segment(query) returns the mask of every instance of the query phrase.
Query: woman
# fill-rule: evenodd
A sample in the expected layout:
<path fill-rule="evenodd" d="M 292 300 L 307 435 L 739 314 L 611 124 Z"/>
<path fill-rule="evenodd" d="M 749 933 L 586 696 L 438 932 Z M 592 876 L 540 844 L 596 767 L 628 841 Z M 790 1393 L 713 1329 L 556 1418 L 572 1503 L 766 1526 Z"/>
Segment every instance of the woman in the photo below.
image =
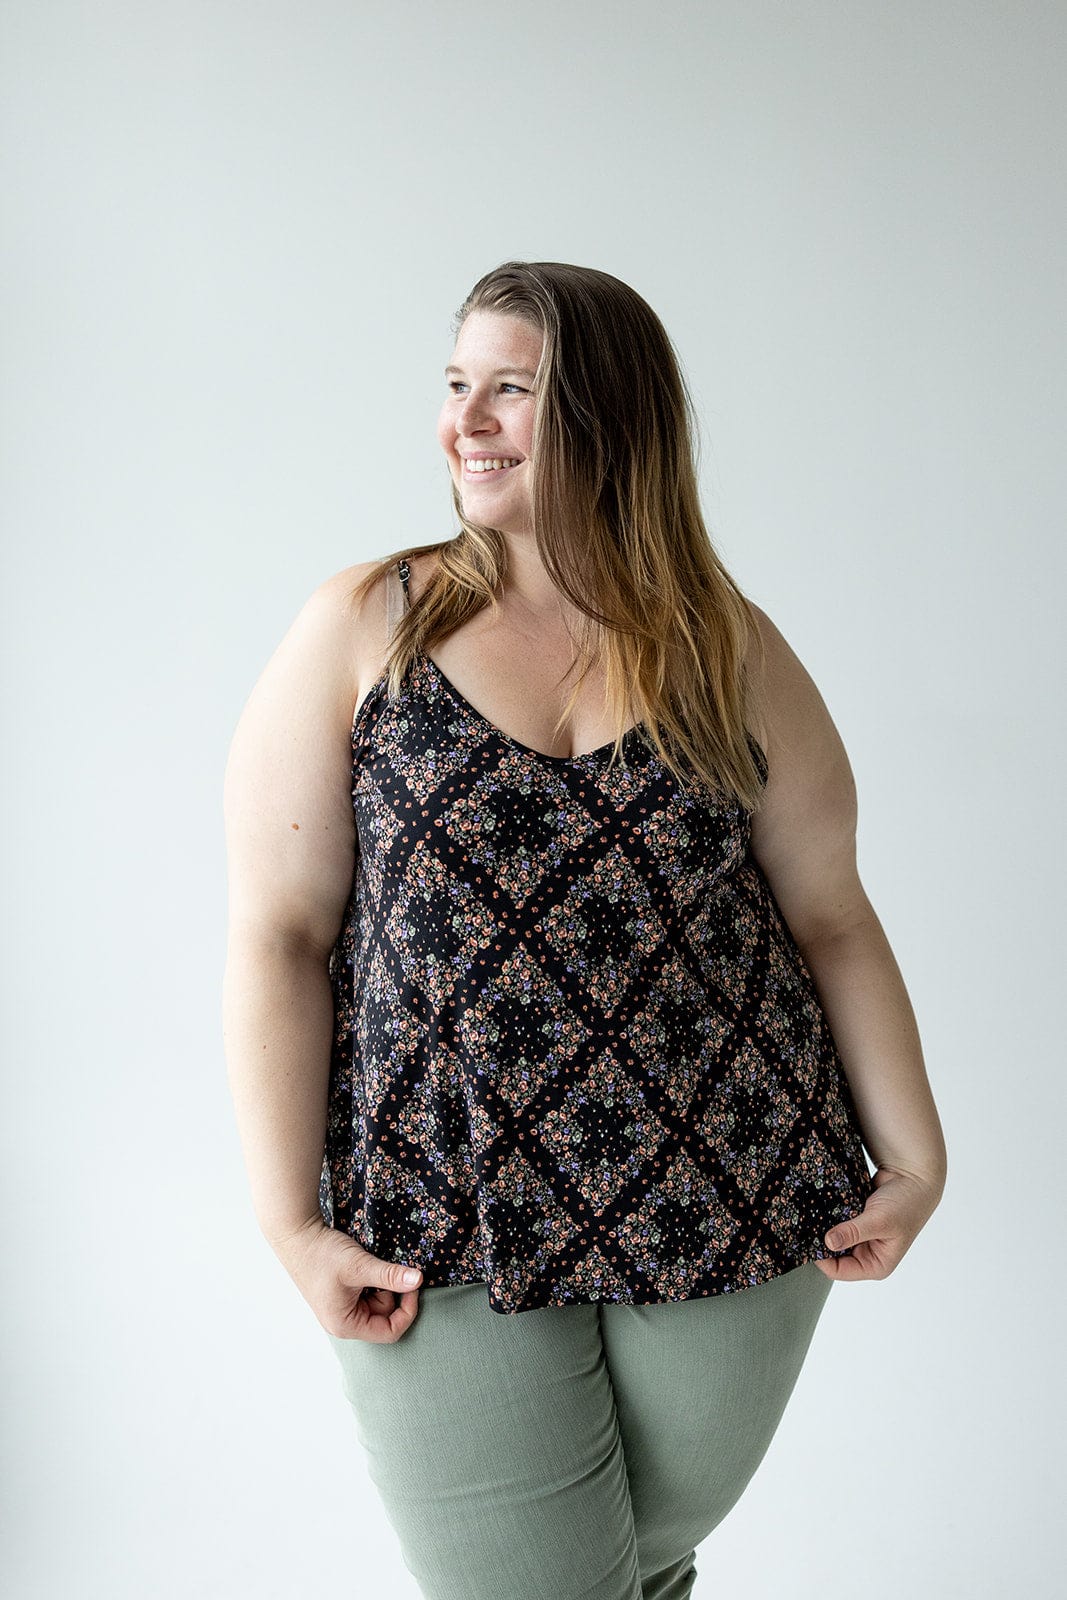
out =
<path fill-rule="evenodd" d="M 226 777 L 232 928 L 225 984 L 226 1053 L 259 1225 L 331 1338 L 373 1476 L 409 1568 L 428 1597 L 671 1600 L 692 1593 L 695 1547 L 735 1503 L 768 1448 L 833 1282 L 887 1277 L 936 1208 L 945 1180 L 945 1150 L 907 991 L 855 868 L 855 793 L 846 753 L 815 686 L 769 617 L 745 599 L 712 550 L 698 502 L 689 396 L 663 325 L 634 290 L 605 273 L 558 263 L 509 262 L 482 278 L 460 310 L 439 428 L 461 532 L 337 574 L 310 597 L 255 688 L 235 734 Z"/>

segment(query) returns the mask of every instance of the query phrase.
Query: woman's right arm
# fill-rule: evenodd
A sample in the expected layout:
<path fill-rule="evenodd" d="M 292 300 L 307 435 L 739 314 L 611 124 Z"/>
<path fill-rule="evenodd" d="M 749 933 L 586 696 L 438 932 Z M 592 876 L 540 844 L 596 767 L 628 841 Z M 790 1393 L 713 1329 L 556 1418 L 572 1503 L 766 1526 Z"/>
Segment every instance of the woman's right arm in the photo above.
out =
<path fill-rule="evenodd" d="M 223 990 L 223 1024 L 227 1069 L 255 1212 L 261 1230 L 329 1333 L 384 1342 L 400 1337 L 417 1313 L 417 1290 L 403 1286 L 401 1265 L 381 1262 L 347 1236 L 326 1226 L 319 1211 L 318 1188 L 324 1151 L 333 1017 L 329 964 L 352 882 L 356 845 L 351 799 L 350 725 L 356 688 L 359 623 L 346 599 L 365 569 L 354 566 L 328 580 L 310 597 L 267 665 L 242 711 L 230 748 L 224 784 L 229 896 L 229 930 Z"/>

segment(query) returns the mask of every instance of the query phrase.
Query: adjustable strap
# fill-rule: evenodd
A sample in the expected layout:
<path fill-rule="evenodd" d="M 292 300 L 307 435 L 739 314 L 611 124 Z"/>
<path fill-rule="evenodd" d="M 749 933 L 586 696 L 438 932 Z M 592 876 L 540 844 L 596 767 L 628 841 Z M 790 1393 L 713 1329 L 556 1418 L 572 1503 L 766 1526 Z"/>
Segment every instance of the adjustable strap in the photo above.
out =
<path fill-rule="evenodd" d="M 387 571 L 385 583 L 386 620 L 387 626 L 387 645 L 391 645 L 394 634 L 409 599 L 407 583 L 411 571 L 405 559 L 391 565 Z"/>

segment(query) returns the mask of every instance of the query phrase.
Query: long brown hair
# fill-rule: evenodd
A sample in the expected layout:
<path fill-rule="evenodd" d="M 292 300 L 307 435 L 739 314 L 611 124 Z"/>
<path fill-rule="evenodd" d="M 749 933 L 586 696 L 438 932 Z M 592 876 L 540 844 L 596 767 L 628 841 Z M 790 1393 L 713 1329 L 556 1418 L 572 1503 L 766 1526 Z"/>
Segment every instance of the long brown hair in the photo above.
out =
<path fill-rule="evenodd" d="M 564 263 L 509 261 L 481 277 L 454 316 L 454 337 L 471 311 L 488 310 L 524 319 L 544 335 L 535 384 L 535 417 L 529 466 L 534 536 L 544 568 L 581 617 L 574 664 L 581 669 L 555 730 L 565 727 L 583 680 L 598 661 L 604 664 L 608 701 L 616 731 L 612 760 L 622 756 L 622 737 L 633 722 L 680 783 L 697 781 L 736 797 L 750 812 L 760 808 L 761 773 L 749 739 L 749 723 L 760 713 L 745 662 L 750 643 L 763 655 L 753 608 L 714 550 L 700 507 L 694 453 L 698 433 L 692 401 L 674 348 L 658 316 L 632 288 L 605 272 Z M 387 694 L 395 698 L 409 663 L 486 606 L 495 607 L 507 568 L 507 543 L 500 531 L 471 521 L 453 480 L 452 498 L 461 531 L 450 539 L 395 552 L 375 565 L 352 593 L 356 604 L 400 557 L 436 552 L 436 571 L 397 627 L 388 659 Z"/>

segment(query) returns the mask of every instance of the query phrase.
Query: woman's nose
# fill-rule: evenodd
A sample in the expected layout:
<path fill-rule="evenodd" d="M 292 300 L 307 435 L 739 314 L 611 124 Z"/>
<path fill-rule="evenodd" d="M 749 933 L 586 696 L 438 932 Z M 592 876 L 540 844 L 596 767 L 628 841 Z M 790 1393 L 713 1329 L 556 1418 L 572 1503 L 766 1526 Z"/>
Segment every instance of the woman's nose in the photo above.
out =
<path fill-rule="evenodd" d="M 457 431 L 470 433 L 475 427 L 490 425 L 494 422 L 491 409 L 485 397 L 479 395 L 475 392 L 471 392 L 460 405 L 457 423 Z"/>

